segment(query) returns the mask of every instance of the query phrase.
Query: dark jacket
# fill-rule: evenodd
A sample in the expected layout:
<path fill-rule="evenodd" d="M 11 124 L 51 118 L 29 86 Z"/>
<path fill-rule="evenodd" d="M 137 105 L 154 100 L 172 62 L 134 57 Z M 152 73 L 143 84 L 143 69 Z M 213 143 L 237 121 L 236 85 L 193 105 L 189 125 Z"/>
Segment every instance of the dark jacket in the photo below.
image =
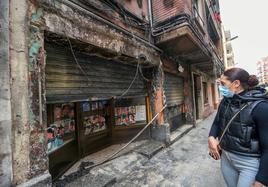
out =
<path fill-rule="evenodd" d="M 227 121 L 232 114 L 233 110 L 237 110 L 239 108 L 245 103 L 251 103 L 251 109 L 247 108 L 240 116 L 238 115 L 235 121 L 231 126 L 237 125 L 229 132 L 226 138 L 222 147 L 228 151 L 238 154 L 252 156 L 260 157 L 260 163 L 259 170 L 256 176 L 256 180 L 267 186 L 268 186 L 268 131 L 268 102 L 267 95 L 263 89 L 253 89 L 255 90 L 247 91 L 233 97 L 233 99 L 223 99 L 219 107 L 219 109 L 210 131 L 209 136 L 220 137 L 223 127 L 226 124 L 222 121 Z"/>
<path fill-rule="evenodd" d="M 221 103 L 218 110 L 217 116 L 216 116 L 219 129 L 218 136 L 221 136 L 226 126 L 229 121 L 234 115 L 237 112 L 246 104 L 250 105 L 244 109 L 233 121 L 224 136 L 220 145 L 224 150 L 234 153 L 246 156 L 260 157 L 261 153 L 259 144 L 259 140 L 258 133 L 256 129 L 256 125 L 251 114 L 255 107 L 261 102 L 266 102 L 265 98 L 267 97 L 265 90 L 259 88 L 249 91 L 245 91 L 238 95 L 236 95 L 232 98 L 224 98 Z"/>

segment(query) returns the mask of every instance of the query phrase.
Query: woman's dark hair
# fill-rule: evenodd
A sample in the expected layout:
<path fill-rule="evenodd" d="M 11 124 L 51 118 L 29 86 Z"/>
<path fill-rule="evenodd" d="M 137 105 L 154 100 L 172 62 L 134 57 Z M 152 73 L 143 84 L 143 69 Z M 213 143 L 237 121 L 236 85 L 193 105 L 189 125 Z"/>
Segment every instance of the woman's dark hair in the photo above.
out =
<path fill-rule="evenodd" d="M 255 75 L 249 75 L 249 73 L 245 70 L 241 68 L 232 68 L 227 70 L 222 74 L 227 77 L 227 79 L 231 81 L 232 82 L 236 80 L 238 80 L 240 81 L 243 88 L 245 89 L 249 89 L 254 87 L 258 85 L 260 83 Z"/>

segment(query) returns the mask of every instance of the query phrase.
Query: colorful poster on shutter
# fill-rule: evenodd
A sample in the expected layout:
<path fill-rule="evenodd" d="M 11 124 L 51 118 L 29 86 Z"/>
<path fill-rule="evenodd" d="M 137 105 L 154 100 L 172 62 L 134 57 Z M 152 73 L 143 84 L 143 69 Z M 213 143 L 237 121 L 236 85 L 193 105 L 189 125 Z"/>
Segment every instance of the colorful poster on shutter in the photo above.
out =
<path fill-rule="evenodd" d="M 120 126 L 128 126 L 134 124 L 135 124 L 139 121 L 146 121 L 146 109 L 145 105 L 141 105 L 139 106 L 119 107 L 116 107 L 115 110 L 115 125 Z"/>
<path fill-rule="evenodd" d="M 63 145 L 67 142 L 74 139 L 75 135 L 75 130 L 74 109 L 74 104 L 72 103 L 66 103 L 62 104 L 54 104 L 53 109 L 53 119 L 52 123 L 48 125 L 47 131 L 48 149 L 47 147 L 48 153 L 50 153 Z"/>
<path fill-rule="evenodd" d="M 84 131 L 84 135 L 87 135 L 101 131 L 106 129 L 106 121 L 104 116 L 98 115 L 91 115 L 93 116 L 88 116 L 84 117 L 83 121 Z"/>

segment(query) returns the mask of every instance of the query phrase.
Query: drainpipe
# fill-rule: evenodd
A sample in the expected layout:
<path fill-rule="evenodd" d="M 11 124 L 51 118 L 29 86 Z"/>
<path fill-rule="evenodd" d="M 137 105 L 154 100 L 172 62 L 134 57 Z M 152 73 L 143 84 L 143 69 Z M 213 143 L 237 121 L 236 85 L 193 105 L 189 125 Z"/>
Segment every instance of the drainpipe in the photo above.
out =
<path fill-rule="evenodd" d="M 152 44 L 152 40 L 153 28 L 153 19 L 152 4 L 152 0 L 148 0 L 148 13 L 149 15 L 148 16 L 150 25 L 149 40 Z"/>

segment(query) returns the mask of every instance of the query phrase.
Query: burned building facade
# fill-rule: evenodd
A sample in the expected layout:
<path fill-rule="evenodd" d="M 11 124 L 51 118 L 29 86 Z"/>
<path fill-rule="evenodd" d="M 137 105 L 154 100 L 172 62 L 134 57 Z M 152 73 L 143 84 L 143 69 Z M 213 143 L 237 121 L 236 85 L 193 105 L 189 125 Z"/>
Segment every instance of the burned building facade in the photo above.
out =
<path fill-rule="evenodd" d="M 219 16 L 219 4 L 217 0 L 124 0 L 106 0 L 102 1 L 92 0 L 1 0 L 0 5 L 2 11 L 0 36 L 5 39 L 0 42 L 1 54 L 1 81 L 0 100 L 1 106 L 0 137 L 4 143 L 0 145 L 0 185 L 41 184 L 51 184 L 51 180 L 58 177 L 80 158 L 112 144 L 126 142 L 140 131 L 163 107 L 167 106 L 150 128 L 141 135 L 140 139 L 151 138 L 169 143 L 171 133 L 183 125 L 193 125 L 209 115 L 217 106 L 219 98 L 215 78 L 223 72 L 221 36 Z"/>

